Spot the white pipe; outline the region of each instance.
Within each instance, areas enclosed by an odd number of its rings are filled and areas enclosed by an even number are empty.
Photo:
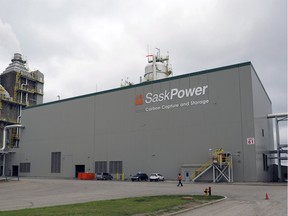
[[[24,86],[27,86],[28,85],[28,81],[26,78],[26,82],[21,84],[21,90],[20,99],[19,112],[19,116],[17,118],[17,122],[20,123],[21,123],[22,108],[23,98],[23,94]],[[27,104],[27,92],[26,94],[26,106]],[[18,136],[18,132],[19,132],[17,129],[17,134]]]
[[[26,106],[29,105],[28,102],[28,93],[26,93],[26,103],[25,101]]]
[[[22,83],[21,85],[21,89],[20,102],[22,105],[23,95],[22,97],[23,93],[23,89],[24,90],[23,86],[27,86],[28,85],[28,81],[26,78],[26,83]],[[27,93],[26,92],[26,94],[27,94]]]
[[[24,128],[24,126],[22,125],[7,125],[9,126],[5,126],[3,130],[3,137],[2,148],[0,150],[1,151],[5,150],[6,146],[6,130],[12,128]]]
[[[273,114],[269,114],[268,113],[267,118],[273,118],[282,117],[286,117],[287,118],[288,117],[288,113],[277,113]]]
[[[19,116],[17,118],[17,123],[20,124],[21,124],[22,112],[22,91],[21,93],[21,100],[19,106]],[[20,131],[18,127],[17,129],[17,135],[19,138],[20,135]],[[19,140],[17,140],[16,145],[18,148],[19,144]]]
[[[5,150],[6,146],[6,130],[10,128],[24,128],[24,126],[22,125],[7,125],[9,126],[5,126],[3,130],[3,141],[2,145],[3,145],[1,149],[0,150],[1,151]],[[3,156],[3,168],[2,175],[4,178],[5,174],[5,169],[6,157],[6,153],[4,153]]]
[[[275,118],[276,126],[276,139],[277,149],[278,165],[278,181],[282,181],[282,175],[281,162],[280,155],[281,157],[280,150],[280,145],[279,130],[279,122],[277,118]]]
[[[153,56],[153,80],[157,80],[156,67],[156,56]]]

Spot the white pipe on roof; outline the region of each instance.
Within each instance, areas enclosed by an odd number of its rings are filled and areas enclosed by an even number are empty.
[[[268,113],[267,118],[273,118],[282,117],[286,117],[287,118],[288,117],[288,113],[277,113],[273,114],[269,114]]]

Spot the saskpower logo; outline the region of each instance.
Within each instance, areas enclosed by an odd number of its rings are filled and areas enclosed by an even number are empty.
[[[135,102],[135,104],[136,106],[144,104],[143,103],[143,96],[141,95],[136,95]]]
[[[145,96],[145,98],[144,100],[142,94],[136,96],[135,102],[136,106],[141,105],[143,105],[143,101],[145,101],[145,104],[152,104],[158,102],[167,101],[175,99],[189,98],[189,97],[205,95],[207,91],[208,87],[208,85],[204,85],[206,86],[200,86],[192,88],[183,89],[173,88],[170,90],[165,90],[164,92],[157,94],[153,94],[152,92],[148,92]]]
[[[137,95],[135,99],[135,105],[137,106],[141,106],[141,108],[144,103],[145,105],[144,110],[147,112],[155,111],[160,110],[168,110],[178,108],[190,107],[195,106],[201,106],[209,103],[209,97],[202,97],[198,99],[198,96],[204,96],[208,91],[208,85],[203,85],[205,86],[200,86],[192,88],[188,88],[184,89],[173,88],[169,90],[166,90],[160,93],[153,94],[152,92],[148,92],[143,98],[142,94]],[[179,99],[177,101],[173,100],[175,99]]]
[[[169,91],[165,90],[163,93],[157,94],[153,94],[150,92],[146,94],[145,98],[145,102],[146,104],[164,101],[169,100],[173,100],[174,98],[178,98],[180,99],[186,97],[191,97],[195,95],[197,96],[204,95],[206,92],[207,87],[208,89],[208,85],[200,87],[185,89],[179,90],[178,88],[174,88]]]

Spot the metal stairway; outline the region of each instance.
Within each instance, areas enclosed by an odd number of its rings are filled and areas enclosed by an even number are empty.
[[[228,182],[233,182],[233,173],[232,158],[232,154],[228,152],[224,152],[223,149],[218,149],[214,151],[214,152],[211,159],[207,161],[204,165],[198,168],[191,176],[192,181],[194,182],[212,168],[213,168],[213,182],[219,182],[223,179],[227,181]]]
[[[191,178],[193,182],[195,181],[208,171],[213,165],[212,166],[212,161],[210,160],[208,161],[204,164],[204,165],[199,168],[192,174]]]

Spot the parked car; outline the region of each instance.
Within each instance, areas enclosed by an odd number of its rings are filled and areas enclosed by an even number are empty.
[[[96,179],[99,180],[113,180],[113,176],[111,174],[107,173],[97,173],[96,175]]]
[[[148,179],[148,175],[145,173],[138,173],[130,178],[132,179],[130,180],[135,181],[147,181]]]
[[[164,181],[165,177],[164,179],[164,176],[158,173],[152,173],[149,178],[151,182],[152,181]]]

